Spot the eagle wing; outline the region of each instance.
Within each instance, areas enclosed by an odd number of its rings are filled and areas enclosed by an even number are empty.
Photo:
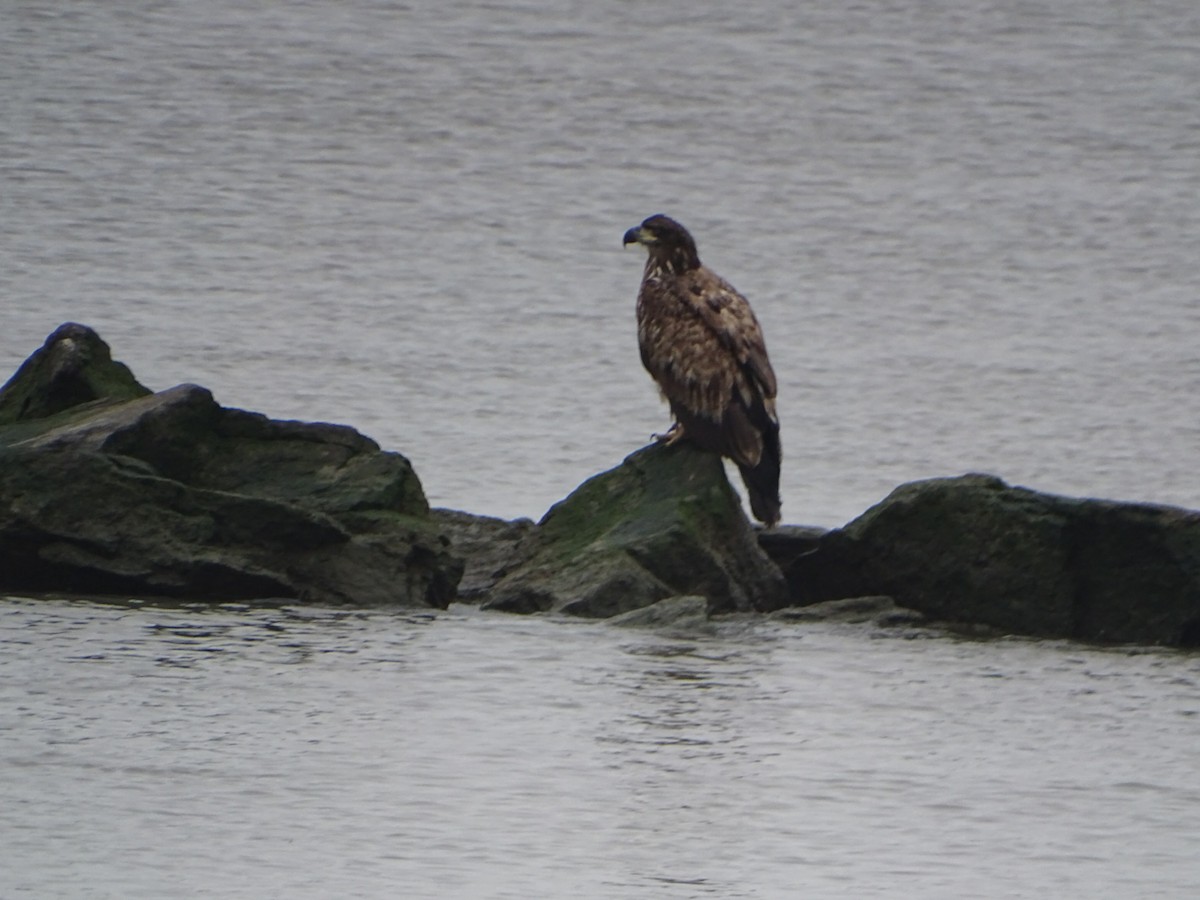
[[[745,297],[716,274],[702,266],[677,276],[646,278],[639,296],[639,342],[643,363],[659,385],[681,425],[694,440],[740,462],[756,465],[764,451],[764,428],[778,430],[774,409],[776,378],[768,359],[761,329]]]
[[[681,286],[686,299],[736,360],[764,398],[773,400],[777,391],[776,378],[769,361],[761,328],[747,300],[730,284],[702,266],[684,278]],[[753,398],[742,397],[749,404]]]

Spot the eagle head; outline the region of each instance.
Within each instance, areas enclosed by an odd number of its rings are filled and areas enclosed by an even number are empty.
[[[656,214],[644,220],[640,225],[630,229],[624,234],[623,245],[634,243],[641,244],[648,250],[651,260],[677,273],[697,268],[700,264],[694,240],[688,231],[678,222],[662,214]]]

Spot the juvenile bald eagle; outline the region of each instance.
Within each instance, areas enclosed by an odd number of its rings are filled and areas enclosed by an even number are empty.
[[[654,215],[625,233],[623,244],[641,243],[649,253],[637,301],[638,336],[641,359],[668,402],[676,421],[665,435],[657,436],[669,445],[685,437],[698,446],[731,459],[740,469],[754,516],[771,527],[780,519],[779,479],[781,456],[779,426],[775,411],[776,379],[769,361],[761,329],[746,299],[732,286],[699,262],[694,239],[681,224],[663,215]]]

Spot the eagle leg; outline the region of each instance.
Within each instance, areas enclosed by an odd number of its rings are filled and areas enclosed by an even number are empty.
[[[667,446],[672,446],[685,436],[684,428],[680,422],[676,421],[671,426],[666,433],[658,434],[653,434],[652,438],[657,442],[663,443]]]

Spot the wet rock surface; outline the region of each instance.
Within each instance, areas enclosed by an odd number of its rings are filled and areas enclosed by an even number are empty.
[[[419,480],[404,456],[382,451],[373,441],[342,425],[275,421],[258,414],[220,407],[206,389],[190,384],[151,394],[136,384],[93,331],[77,325],[60,327],[0,392],[0,580],[0,589],[29,591],[52,590],[215,599],[292,598],[317,603],[445,607],[453,597],[462,567],[431,519]]]
[[[585,482],[535,524],[430,508],[409,461],[346,426],[277,420],[220,405],[205,388],[184,384],[155,394],[138,382],[93,330],[70,322],[57,329],[0,390],[0,590],[180,597],[208,600],[289,599],[315,603],[444,607],[455,598],[514,613],[553,612],[645,625],[733,612],[773,612],[794,620],[910,625],[926,621],[956,623],[973,632],[1200,647],[1200,513],[1170,507],[1055,496],[1009,485],[990,475],[972,475],[908,483],[841,529],[751,527],[717,457],[686,445],[651,445]]]
[[[485,607],[515,612],[553,611],[589,617],[608,617],[650,605],[673,595],[705,596],[710,613],[772,609],[787,603],[783,575],[760,547],[718,457],[683,444],[673,446],[651,445],[629,456],[622,464],[589,480],[549,511],[530,536],[527,556],[495,585]]]
[[[1200,513],[1170,507],[1055,496],[1009,485],[990,475],[969,475],[906,484],[843,528],[820,535],[805,533],[775,535],[763,542],[786,574],[792,602],[801,605],[852,597],[884,595],[933,619],[976,624],[1012,633],[1107,642],[1141,642],[1185,646],[1200,646]]]

